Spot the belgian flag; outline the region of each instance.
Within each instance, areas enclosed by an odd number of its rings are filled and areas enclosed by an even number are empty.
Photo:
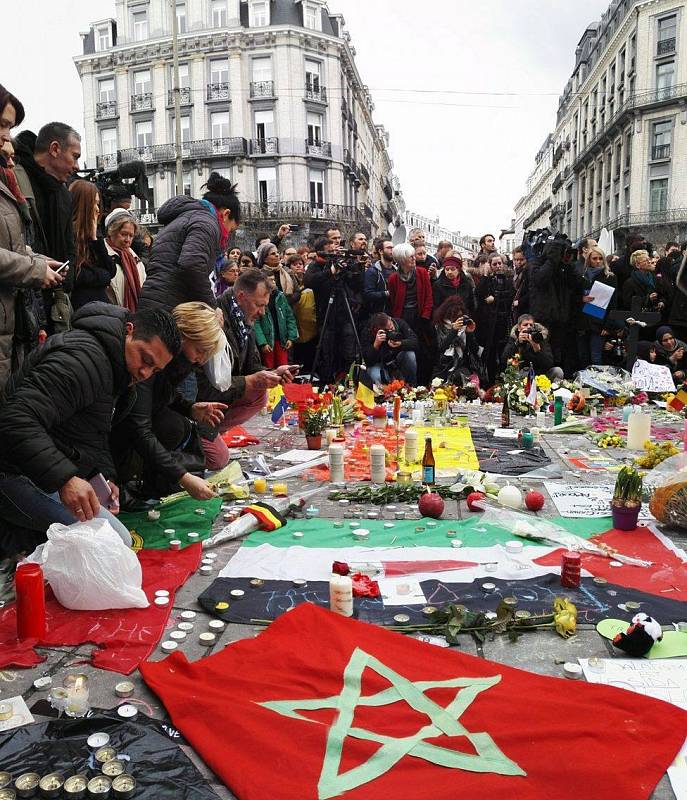
[[[356,366],[356,400],[360,405],[364,413],[371,415],[374,407],[374,394],[372,381],[366,368],[362,365]]]

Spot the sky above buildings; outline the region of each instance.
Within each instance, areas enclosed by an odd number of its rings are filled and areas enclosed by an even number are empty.
[[[329,0],[329,11],[343,14],[357,52],[356,60],[363,82],[369,86],[375,104],[374,121],[384,125],[391,136],[391,152],[408,208],[422,214],[439,217],[443,225],[474,236],[509,225],[515,203],[524,192],[526,179],[534,164],[534,156],[555,123],[558,97],[573,68],[575,47],[588,23],[598,19],[610,0],[428,0]],[[28,112],[24,126],[36,130],[45,122],[55,119],[83,128],[82,89],[71,57],[81,52],[79,32],[87,29],[91,21],[114,16],[114,0],[70,0],[68,6],[42,0],[16,5],[0,51],[0,81],[23,101]]]

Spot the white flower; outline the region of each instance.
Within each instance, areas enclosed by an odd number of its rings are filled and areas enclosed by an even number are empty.
[[[442,384],[442,380],[440,377],[436,377],[432,380],[431,384],[433,388],[437,388],[441,386]]]

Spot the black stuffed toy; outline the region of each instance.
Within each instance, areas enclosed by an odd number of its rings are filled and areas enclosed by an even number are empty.
[[[656,620],[644,613],[639,613],[632,618],[632,623],[626,632],[617,634],[612,641],[615,646],[632,656],[640,657],[646,655],[651,649],[655,643],[662,640],[662,630],[660,625]]]

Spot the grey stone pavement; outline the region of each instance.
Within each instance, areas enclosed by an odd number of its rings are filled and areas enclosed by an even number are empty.
[[[128,678],[116,673],[96,669],[87,664],[93,647],[85,645],[80,647],[48,648],[39,650],[48,660],[32,669],[11,669],[0,671],[0,700],[22,694],[30,708],[37,700],[47,697],[47,691],[34,690],[33,682],[37,677],[50,676],[54,685],[61,685],[64,676],[77,668],[89,676],[91,706],[108,709],[128,701],[119,699],[114,692],[115,684],[123,680],[132,680],[135,686],[133,698],[141,712],[159,719],[168,719],[165,708],[148,689],[137,670]],[[613,657],[618,653],[588,625],[581,625],[575,637],[566,641],[552,631],[539,631],[521,636],[514,644],[504,635],[489,639],[479,646],[470,636],[462,636],[459,651],[540,674],[563,677],[562,663],[582,657]],[[257,635],[261,629],[246,625],[228,625],[219,637],[215,646],[208,648],[198,644],[198,634],[208,630],[209,615],[200,608],[196,599],[209,585],[240,545],[238,540],[217,547],[217,566],[209,576],[195,573],[177,593],[168,624],[167,634],[179,623],[181,611],[190,610],[197,612],[193,630],[179,648],[192,661],[211,655],[237,640]],[[238,452],[244,465],[261,452],[269,459],[287,449],[306,446],[303,437],[295,430],[288,434],[272,425],[268,417],[260,416],[245,427],[262,438],[261,444]],[[561,464],[565,483],[609,483],[609,476],[569,470],[561,457],[574,451],[592,452],[596,446],[584,435],[544,436],[543,445],[554,463]],[[460,406],[460,413],[468,413],[470,424],[495,425],[500,417],[500,406],[488,407]],[[190,747],[183,747],[220,798],[234,798],[233,794],[222,784]],[[343,516],[340,506],[327,500],[326,489],[312,502],[320,508],[321,517],[334,518]],[[676,797],[665,774],[652,796],[652,800],[668,800]],[[288,480],[290,495],[301,489],[311,489],[320,484],[292,478]],[[516,479],[510,480],[524,489],[541,487],[541,481]],[[687,536],[666,532],[680,546],[687,548]],[[622,450],[599,451],[621,460],[630,454]],[[532,425],[534,421],[513,416],[513,426]],[[165,657],[158,645],[150,659],[156,661]],[[555,512],[545,492],[547,500],[543,514]],[[462,502],[462,518],[470,514]],[[215,525],[218,530],[224,524],[220,516]]]

